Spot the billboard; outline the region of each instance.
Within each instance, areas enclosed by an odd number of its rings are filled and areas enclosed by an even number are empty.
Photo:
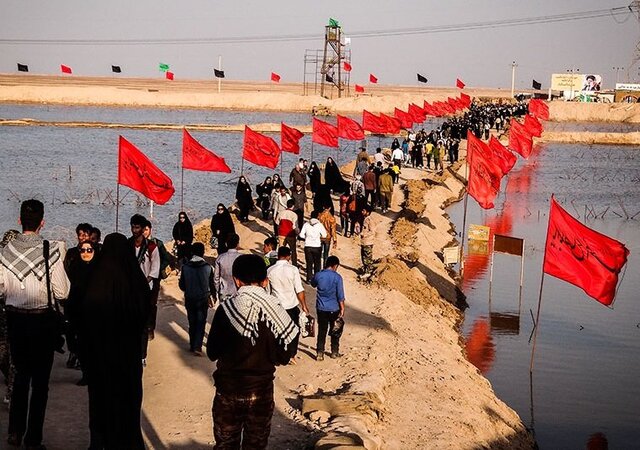
[[[551,85],[551,89],[560,91],[595,92],[600,91],[602,82],[602,76],[595,74],[583,74],[567,73],[565,74],[552,74]]]
[[[615,91],[615,102],[634,103],[640,102],[640,84],[626,83],[617,83]]]

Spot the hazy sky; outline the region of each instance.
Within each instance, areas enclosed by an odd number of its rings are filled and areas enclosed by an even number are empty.
[[[60,64],[70,65],[77,75],[111,76],[111,64],[122,66],[123,76],[158,77],[158,62],[168,63],[177,78],[211,78],[220,54],[227,77],[240,80],[268,80],[271,71],[279,72],[283,81],[302,81],[304,49],[322,49],[324,28],[330,16],[340,21],[345,34],[379,30],[391,30],[517,19],[598,10],[629,5],[630,0],[411,0],[393,1],[371,0],[284,0],[280,1],[250,0],[112,0],[105,2],[81,0],[2,0],[0,19],[0,72],[16,72],[16,62],[28,64],[32,73],[58,74]],[[571,68],[602,75],[604,87],[611,87],[615,80],[614,67],[625,67],[620,73],[620,81],[639,80],[638,67],[632,68],[629,80],[624,79],[640,35],[640,26],[636,17],[630,14],[626,16],[455,32],[377,37],[352,37],[352,83],[368,83],[368,73],[374,73],[382,84],[416,84],[416,71],[427,76],[431,85],[452,86],[458,76],[470,86],[509,87],[511,82],[511,61],[517,62],[516,87],[529,88],[533,77],[548,87],[551,73],[565,72]],[[317,39],[285,42],[125,45],[7,44],[2,39],[85,40],[139,39],[144,40],[299,35],[317,35]]]

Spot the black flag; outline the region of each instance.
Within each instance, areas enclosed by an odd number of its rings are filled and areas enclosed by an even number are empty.
[[[27,72],[29,71],[28,66],[23,64],[17,63],[17,68],[19,72]]]
[[[420,74],[418,72],[417,77],[418,82],[425,83],[429,82],[428,81],[428,79]]]
[[[115,73],[121,73],[121,68],[120,66],[112,65],[111,68],[112,68],[112,72]]]
[[[331,75],[327,74],[325,76],[326,82],[331,83],[335,82],[334,81],[333,77]]]
[[[225,78],[225,74],[223,70],[219,70],[214,68],[214,74],[216,78]]]
[[[538,82],[534,79],[532,82],[532,88],[536,90],[540,90],[542,87],[541,83]]]

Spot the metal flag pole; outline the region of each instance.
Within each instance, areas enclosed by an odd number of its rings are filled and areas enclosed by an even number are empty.
[[[118,183],[117,182],[116,195],[116,211],[115,228],[115,232],[118,232],[119,212],[119,188],[120,184]]]
[[[181,206],[180,210],[183,211],[184,211],[184,169],[182,166],[181,171]]]
[[[222,57],[223,56],[219,55],[218,68],[219,71],[222,71]],[[217,77],[218,79],[218,93],[221,93],[221,77]]]
[[[311,145],[311,161],[315,160],[314,159],[314,144],[312,140]]]
[[[466,228],[467,211],[468,197],[469,175],[469,155],[467,149],[467,153],[465,159],[465,178],[467,182],[467,186],[465,186],[464,202],[463,225],[462,236],[461,240],[460,253],[460,275],[462,279],[464,276],[464,248]]]
[[[282,180],[283,172],[283,152],[281,152],[280,155],[280,177]]]
[[[519,290],[519,302],[518,315],[520,315],[522,300],[523,285],[524,275],[524,257],[525,241],[523,238],[522,242],[521,259],[520,287]]]
[[[154,202],[152,199],[150,202],[150,217],[152,220],[153,216]]]
[[[489,290],[489,304],[491,308],[492,295],[492,291],[493,271],[494,266],[495,248],[495,233],[493,236],[493,242],[491,255],[490,268]]]
[[[240,176],[244,175],[243,174],[244,166],[244,156],[241,161],[241,172]]]

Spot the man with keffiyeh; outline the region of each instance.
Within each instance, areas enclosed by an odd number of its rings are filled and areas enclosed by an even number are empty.
[[[213,407],[214,436],[216,443],[215,449],[263,449],[267,447],[274,407],[273,392],[273,383],[276,365],[287,365],[291,356],[291,344],[300,331],[276,299],[266,292],[267,274],[265,261],[259,255],[241,255],[233,262],[232,275],[238,290],[237,294],[221,303],[214,316],[207,344],[207,355],[213,361],[217,361],[217,368],[213,375],[216,391]]]

